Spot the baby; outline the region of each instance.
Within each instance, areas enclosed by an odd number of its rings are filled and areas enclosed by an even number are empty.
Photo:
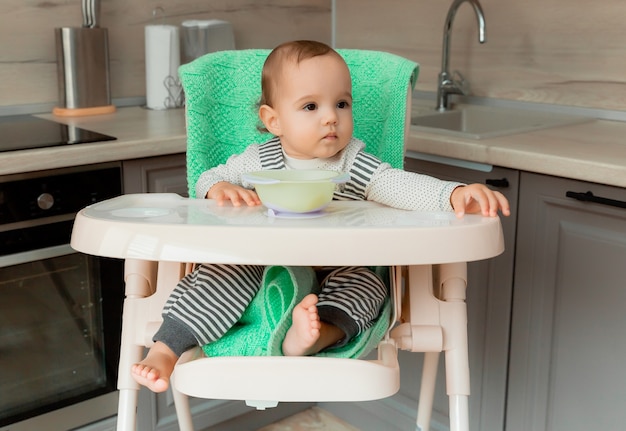
[[[509,204],[503,195],[480,184],[462,185],[394,168],[364,151],[364,143],[353,137],[352,88],[349,70],[343,58],[327,45],[312,41],[294,41],[277,46],[268,57],[262,70],[262,92],[259,114],[261,121],[274,138],[262,144],[251,144],[243,153],[231,157],[226,163],[204,172],[197,181],[195,194],[214,200],[220,205],[230,202],[234,206],[257,206],[260,201],[252,186],[242,181],[242,174],[263,169],[321,169],[350,172],[351,180],[335,192],[334,200],[369,200],[400,209],[431,211],[454,211],[459,218],[466,213],[479,213],[485,216],[509,215]],[[144,360],[131,368],[136,381],[156,392],[167,390],[175,363],[185,350],[215,341],[236,323],[260,287],[264,266],[202,264],[179,283],[164,307],[162,325],[155,335],[155,343]],[[373,324],[388,293],[385,284],[374,272],[364,267],[333,267],[317,269],[320,293],[307,295],[293,310],[293,322],[282,344],[283,355],[311,355],[322,350],[344,345]]]

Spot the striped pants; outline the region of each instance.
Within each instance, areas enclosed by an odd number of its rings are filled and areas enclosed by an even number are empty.
[[[220,338],[238,321],[259,289],[263,278],[264,266],[253,266],[210,264],[202,264],[180,281],[165,304],[163,312],[163,324],[155,335],[154,340],[163,342],[179,355],[190,348],[207,344]],[[317,272],[320,284],[318,310],[321,320],[334,325],[343,330],[346,336],[339,345],[345,344],[352,338],[373,324],[388,293],[384,282],[370,269],[363,267],[335,267],[322,270]]]

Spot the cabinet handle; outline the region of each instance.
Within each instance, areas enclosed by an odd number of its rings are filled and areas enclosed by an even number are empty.
[[[507,179],[508,178],[503,178],[499,179],[486,179],[485,183],[488,185],[499,188],[507,188],[509,187],[509,183]]]
[[[611,206],[621,208],[626,208],[626,201],[622,201],[598,196],[595,196],[591,191],[585,192],[580,192],[566,191],[566,197],[572,198],[584,202],[591,202],[599,204]]]

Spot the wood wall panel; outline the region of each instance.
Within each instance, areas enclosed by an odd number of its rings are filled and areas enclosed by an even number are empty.
[[[487,44],[478,45],[475,19],[471,7],[465,4],[461,6],[453,27],[451,67],[461,71],[470,82],[472,94],[479,96],[614,110],[626,110],[626,28],[622,21],[626,14],[626,3],[622,0],[598,0],[591,5],[583,0],[481,0],[487,20]],[[214,0],[210,1],[186,0],[157,2],[146,0],[103,0],[102,5],[102,26],[109,28],[112,94],[114,98],[142,97],[145,93],[144,48],[143,27],[154,22],[151,11],[160,4],[165,10],[164,23],[175,24],[191,18],[217,18],[231,20],[235,29],[237,46],[243,48],[269,48],[284,40],[298,38],[311,38],[329,42],[331,0]],[[80,0],[4,0],[0,5],[0,106],[54,103],[57,98],[56,63],[53,33],[55,27],[80,25]],[[417,90],[434,91],[441,62],[441,49],[444,19],[450,2],[445,0],[337,0],[337,47],[383,49],[410,57],[422,64]]]
[[[460,70],[470,82],[472,95],[496,98],[615,110],[626,109],[626,3],[622,0],[600,0],[590,3],[585,0],[481,0],[486,18],[487,42],[481,46],[477,41],[477,23],[470,4],[461,4],[453,26],[451,52],[451,68]],[[337,47],[384,49],[409,57],[420,63],[421,72],[417,88],[424,91],[435,91],[437,76],[440,70],[444,21],[451,1],[441,0],[337,0]]]
[[[331,0],[204,0],[155,1],[151,0],[103,0],[101,4],[102,13],[101,26],[107,28],[109,33],[112,98],[141,97],[145,95],[144,42],[144,26],[157,22],[177,25],[187,19],[224,19],[232,22],[235,32],[237,48],[270,48],[286,40],[300,38],[315,39],[330,43],[331,35]],[[57,99],[57,84],[54,27],[79,27],[82,21],[81,0],[3,0],[0,4],[0,107],[4,106],[55,103]],[[164,15],[156,21],[151,12],[159,5],[165,10]]]

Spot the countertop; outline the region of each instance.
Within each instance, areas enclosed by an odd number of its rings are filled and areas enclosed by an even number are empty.
[[[434,133],[427,133],[412,126],[406,150],[432,155],[562,177],[622,187],[626,187],[626,122],[592,119],[580,123],[548,128],[521,133],[476,140]]]
[[[407,145],[408,151],[563,177],[622,187],[626,187],[626,123],[617,121],[593,120],[587,122],[486,139],[476,140],[423,132],[412,127]],[[186,151],[184,109],[158,111],[137,107],[119,108],[116,113],[98,116],[67,118],[45,114],[40,117],[78,126],[117,137],[117,141],[0,153],[0,175],[103,162],[181,153]]]
[[[116,140],[97,143],[61,146],[0,153],[0,175],[105,162],[181,153],[186,152],[186,135],[184,109],[160,110],[151,110],[140,107],[119,108],[115,113],[102,115],[79,117],[63,117],[46,114],[36,116],[66,124],[75,125],[90,130],[116,137]]]

